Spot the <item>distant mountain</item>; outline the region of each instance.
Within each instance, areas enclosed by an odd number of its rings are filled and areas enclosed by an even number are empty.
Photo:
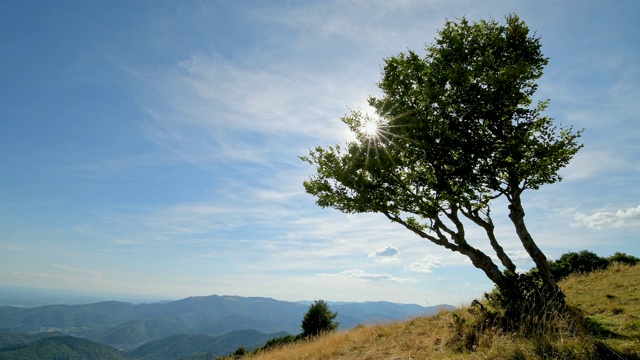
[[[387,302],[364,302],[362,303],[345,303],[332,305],[331,302],[329,305],[332,310],[339,312],[336,321],[340,322],[340,329],[346,330],[363,323],[383,323],[400,320],[404,320],[418,316],[435,314],[442,309],[449,310],[456,308],[449,305],[442,305],[425,308],[419,305],[411,304],[399,304]]]
[[[14,332],[31,333],[47,331],[58,331],[64,334],[80,337],[110,345],[122,350],[130,350],[148,342],[180,334],[195,334],[218,336],[234,331],[251,329],[266,334],[284,332],[296,335],[301,331],[300,326],[304,314],[308,308],[308,304],[280,301],[268,298],[257,297],[215,296],[192,297],[170,302],[150,304],[135,304],[112,301],[81,305],[52,305],[28,308],[6,306],[0,308],[0,332]],[[341,322],[340,329],[345,330],[363,323],[403,320],[413,317],[434,314],[442,307],[452,308],[446,305],[426,308],[418,305],[406,305],[383,302],[367,302],[363,303],[337,303],[329,305],[332,311],[338,311],[337,321]]]
[[[68,336],[55,336],[38,340],[21,345],[0,348],[0,360],[24,360],[22,359],[55,360],[61,359],[70,360],[126,360],[127,358],[119,351],[107,345],[97,343],[84,339]]]
[[[44,331],[64,329],[85,329],[97,327],[106,327],[115,326],[134,317],[135,313],[132,304],[113,301],[83,305],[51,305],[28,308],[10,307],[12,306],[0,307],[0,331],[14,331],[23,332]]]
[[[225,356],[230,354],[240,347],[250,350],[263,345],[270,339],[287,335],[287,332],[282,332],[270,334],[265,334],[255,330],[236,330],[220,336],[214,337],[206,335],[190,334],[180,334],[149,342],[125,354],[129,359],[144,360],[169,360],[182,358],[199,354],[208,354],[213,357],[220,356]]]

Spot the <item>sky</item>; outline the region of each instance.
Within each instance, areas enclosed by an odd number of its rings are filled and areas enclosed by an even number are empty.
[[[564,181],[524,193],[525,221],[538,244],[551,260],[569,251],[589,250],[606,257],[618,251],[640,257],[640,42],[640,1],[474,1],[470,0],[178,1],[153,0],[127,1],[55,1],[3,0],[0,7],[0,285],[145,296],[172,299],[213,294],[269,297],[281,300],[384,301],[425,305],[463,305],[492,288],[491,282],[465,258],[421,239],[379,214],[346,214],[318,207],[301,185],[316,169],[298,158],[317,146],[343,144],[353,136],[339,119],[353,108],[368,111],[367,96],[380,94],[376,86],[384,59],[410,49],[422,54],[447,19],[503,19],[508,13],[518,14],[541,39],[543,53],[550,58],[535,97],[551,102],[545,114],[583,131],[583,148],[561,173]],[[504,203],[495,202],[492,209],[498,238],[522,270],[532,267],[510,224]],[[486,250],[486,241],[479,229],[467,229],[470,243]]]

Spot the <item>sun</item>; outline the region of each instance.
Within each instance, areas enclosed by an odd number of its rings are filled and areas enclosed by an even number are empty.
[[[367,119],[366,121],[361,124],[361,129],[360,129],[364,135],[370,138],[379,136],[378,135],[379,127],[379,123],[372,119]]]

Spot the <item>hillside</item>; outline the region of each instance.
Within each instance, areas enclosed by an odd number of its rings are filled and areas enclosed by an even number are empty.
[[[0,349],[0,360],[32,359],[45,360],[57,360],[61,359],[70,360],[102,360],[106,359],[115,360],[126,360],[125,356],[117,350],[109,346],[70,336],[56,336],[42,339],[25,344]]]
[[[219,355],[228,355],[234,352],[237,348],[242,347],[250,350],[263,345],[270,339],[287,335],[288,334],[283,332],[270,334],[266,334],[253,330],[238,330],[216,337],[194,334],[181,334],[158,340],[147,343],[125,354],[129,359],[150,360],[168,360],[177,359],[200,353],[205,353],[215,358]]]
[[[44,332],[35,334],[11,333],[0,333],[0,349],[8,347],[14,347],[19,345],[23,345],[38,340],[56,336],[62,336],[63,334],[59,332]]]
[[[468,308],[452,312],[442,312],[432,317],[420,317],[409,321],[383,325],[361,326],[349,331],[329,334],[315,340],[296,344],[252,356],[250,360],[339,359],[518,359],[640,359],[640,266],[613,265],[607,270],[584,275],[572,275],[561,283],[570,304],[583,310],[589,324],[597,331],[586,334],[564,334],[560,338],[545,336],[535,339],[524,339],[513,335],[487,332],[473,334],[478,345],[471,351],[461,350],[459,346],[460,336],[456,319],[467,319],[471,316]]]

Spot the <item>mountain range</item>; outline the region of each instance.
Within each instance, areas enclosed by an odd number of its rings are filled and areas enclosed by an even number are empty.
[[[300,323],[309,306],[309,302],[289,302],[259,297],[219,296],[214,295],[185,298],[181,300],[159,303],[141,304],[113,301],[100,302],[81,305],[49,305],[25,308],[10,306],[0,307],[0,333],[25,333],[34,334],[50,332],[60,335],[77,337],[114,347],[123,351],[130,351],[133,358],[146,359],[145,351],[157,354],[164,351],[168,356],[159,358],[177,358],[173,352],[180,352],[182,357],[194,348],[204,352],[221,353],[232,351],[239,346],[256,347],[272,338],[301,332]],[[359,324],[375,322],[387,322],[434,314],[442,308],[454,308],[448,305],[425,307],[417,305],[398,304],[385,302],[341,303],[329,303],[330,309],[337,312],[341,330],[347,330]],[[187,344],[188,351],[178,351],[180,344]]]

